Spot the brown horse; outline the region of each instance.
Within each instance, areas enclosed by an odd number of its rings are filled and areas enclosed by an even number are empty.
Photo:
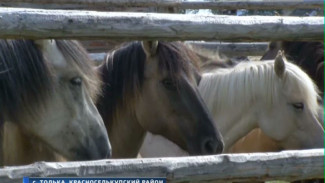
[[[162,135],[193,155],[221,153],[223,149],[223,144],[221,136],[214,126],[212,116],[208,111],[198,91],[197,87],[200,80],[200,76],[194,61],[196,60],[195,55],[191,52],[182,44],[178,42],[164,42],[150,41],[148,42],[133,42],[111,53],[105,62],[97,69],[101,74],[104,85],[103,90],[104,94],[99,100],[97,106],[105,122],[107,128],[113,151],[112,157],[117,158],[136,157],[143,140],[146,131]]]
[[[98,77],[88,59],[87,54],[81,46],[76,41],[58,40],[42,40],[38,41],[22,40],[0,40],[0,122],[2,138],[1,139],[1,165],[16,165],[30,163],[41,160],[54,160],[53,151],[61,154],[69,160],[84,160],[101,159],[109,156],[111,151],[107,133],[103,122],[94,104],[93,100],[95,100],[99,88]]]

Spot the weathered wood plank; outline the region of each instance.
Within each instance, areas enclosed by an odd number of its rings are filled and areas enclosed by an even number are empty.
[[[265,53],[268,46],[268,43],[264,42],[262,43],[256,42],[258,43],[237,43],[215,42],[204,42],[190,41],[184,42],[197,53],[199,54],[203,54],[207,53],[215,55],[221,53],[229,57],[238,56],[261,56]],[[108,49],[102,48],[103,49],[99,51],[107,51],[105,52],[95,53],[91,53],[89,54],[90,58],[96,62],[96,63],[100,63],[104,61],[106,58]]]
[[[132,13],[110,12],[81,11],[73,10],[53,10],[10,8],[0,8],[0,38],[30,38],[34,39],[51,38],[92,39],[125,39],[132,40],[153,39],[176,40],[208,40],[231,41],[273,41],[280,40],[293,41],[297,40],[306,41],[312,41],[323,40],[324,28],[324,24],[323,17],[288,17],[266,16],[233,16],[201,15],[168,14],[146,13]]]
[[[185,42],[195,51],[199,53],[203,53],[208,52],[212,54],[215,53],[215,54],[218,52],[223,54],[229,57],[236,56],[262,56],[266,51],[268,47],[268,43],[266,42],[259,42],[251,43],[247,42],[241,43],[218,42],[206,42],[190,41]]]
[[[277,153],[236,154],[230,154],[210,156],[184,157],[170,158],[142,159],[101,160],[97,161],[51,163],[41,162],[25,166],[13,167],[6,167],[0,170],[0,183],[9,183],[21,182],[21,178],[25,176],[36,176],[69,177],[73,176],[82,177],[167,177],[168,182],[192,182],[215,181],[225,182],[226,181],[279,180],[286,180],[290,181],[299,179],[318,178],[323,178],[324,166],[324,149],[313,149],[315,150],[295,151],[288,151]]]
[[[324,2],[321,0],[307,0],[309,1],[293,0],[270,1],[262,0],[248,0],[244,1],[236,0],[228,1],[230,0],[206,1],[193,1],[171,0],[41,0],[43,1],[35,0],[1,0],[0,5],[4,6],[15,7],[19,6],[23,7],[46,8],[44,9],[53,8],[70,8],[81,9],[102,10],[106,8],[109,9],[113,7],[174,7],[182,9],[300,9],[324,9]]]

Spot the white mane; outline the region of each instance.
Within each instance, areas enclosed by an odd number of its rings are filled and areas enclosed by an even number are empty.
[[[279,94],[286,91],[289,95],[293,94],[300,97],[297,99],[304,99],[300,102],[304,102],[305,106],[312,110],[316,115],[318,107],[317,100],[318,95],[317,88],[307,74],[302,71],[299,67],[289,62],[285,62],[285,72],[283,78],[281,79],[277,76],[274,70],[274,61],[266,61],[264,62],[245,62],[239,64],[233,68],[223,69],[218,69],[211,73],[204,74],[199,87],[201,95],[207,104],[209,109],[213,109],[219,111],[233,109],[231,110],[241,109],[244,107],[249,107],[256,100],[264,100],[264,104],[271,106],[280,100],[285,100],[285,98],[280,98]]]

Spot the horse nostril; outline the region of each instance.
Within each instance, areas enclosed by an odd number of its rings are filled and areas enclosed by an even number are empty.
[[[221,153],[223,150],[223,143],[219,143],[217,140],[211,139],[206,139],[203,144],[202,147],[203,148],[202,151],[204,154],[214,154]]]
[[[216,147],[217,149],[216,145],[212,139],[206,139],[203,144],[203,148],[202,150],[204,154],[214,154],[216,151]]]

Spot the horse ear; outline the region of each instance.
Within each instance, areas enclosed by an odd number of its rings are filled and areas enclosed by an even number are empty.
[[[274,69],[277,76],[281,78],[283,77],[285,70],[285,58],[283,52],[284,51],[279,50],[274,62]]]
[[[65,67],[66,65],[66,61],[64,57],[57,47],[56,41],[53,39],[46,39],[42,40],[37,40],[33,42],[38,46],[47,62],[49,62],[55,66],[58,67]]]
[[[142,41],[142,46],[144,50],[144,51],[148,57],[150,57],[156,55],[158,45],[158,41],[154,40],[156,41]]]

